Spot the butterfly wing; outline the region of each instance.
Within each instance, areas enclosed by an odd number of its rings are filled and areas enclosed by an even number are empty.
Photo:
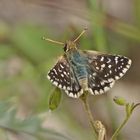
[[[83,54],[88,58],[89,74],[89,80],[88,85],[91,93],[94,94],[101,94],[109,90],[114,85],[115,81],[121,78],[126,72],[130,67],[131,65],[131,60],[128,58],[123,56],[117,55],[104,54],[94,51],[83,51]]]
[[[61,57],[53,68],[49,71],[47,76],[48,78],[52,83],[54,85],[60,88],[61,89],[63,89],[70,97],[77,98],[83,93],[83,89],[82,91],[81,87],[78,82],[75,75],[74,74],[74,73],[69,64],[65,56],[64,56],[62,57]]]
[[[113,81],[109,82],[105,80],[101,77],[97,74],[99,73],[97,73],[90,71],[88,79],[88,84],[89,92],[94,95],[97,95],[102,94],[106,92],[111,88],[112,88],[115,82],[116,81]]]

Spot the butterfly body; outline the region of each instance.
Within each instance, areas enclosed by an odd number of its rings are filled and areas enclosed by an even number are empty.
[[[88,87],[88,79],[87,81],[88,77],[88,73],[87,69],[88,59],[85,57],[83,57],[82,52],[81,52],[77,49],[73,48],[75,49],[73,49],[69,52],[67,53],[69,54],[66,54],[68,62],[71,68],[71,70],[73,74],[79,83],[79,85],[84,89],[82,90],[86,90]]]
[[[75,42],[73,41],[67,41],[64,47],[64,54],[58,61],[54,67],[50,70],[48,74],[48,78],[53,84],[61,89],[62,89],[71,97],[77,98],[83,94],[85,90],[94,95],[102,94],[109,90],[114,85],[115,81],[121,78],[126,72],[129,68],[131,64],[131,60],[128,58],[123,56],[117,55],[104,54],[99,52],[93,51],[83,51],[78,49]]]

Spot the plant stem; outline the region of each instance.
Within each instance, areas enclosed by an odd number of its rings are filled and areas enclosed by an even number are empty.
[[[96,140],[97,138],[97,133],[94,122],[94,119],[91,112],[89,105],[87,101],[87,94],[86,93],[84,94],[80,97],[83,103],[86,113],[88,116],[90,124],[93,130],[93,133],[95,137]]]
[[[111,140],[116,140],[118,135],[119,134],[121,130],[127,122],[130,116],[126,116],[126,117],[122,123],[117,129],[114,133],[112,137],[111,136]]]
[[[87,99],[88,93],[84,92],[86,93],[84,94],[80,97],[82,101],[87,115],[88,115],[89,121],[91,125],[93,131],[94,137],[96,140],[105,140],[106,138],[106,130],[104,126],[101,121],[97,120],[94,120],[93,116],[90,109],[89,104],[87,101],[88,97]]]

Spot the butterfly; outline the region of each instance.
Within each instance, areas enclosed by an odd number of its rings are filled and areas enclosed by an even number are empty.
[[[69,96],[74,98],[78,98],[86,91],[92,94],[93,95],[98,95],[102,94],[106,92],[113,87],[114,84],[116,80],[120,79],[127,71],[130,68],[131,64],[131,60],[128,58],[124,56],[118,55],[105,54],[100,52],[94,51],[82,50],[78,50],[76,42],[85,31],[85,30],[73,41],[67,41],[65,44],[64,43],[47,39],[46,40],[56,43],[61,44],[64,44],[64,50],[64,55],[60,57],[58,61],[53,68],[49,71],[47,76],[48,78],[52,83],[54,85],[63,90]]]

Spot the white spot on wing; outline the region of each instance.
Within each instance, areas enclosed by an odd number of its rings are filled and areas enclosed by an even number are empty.
[[[88,90],[93,96],[94,94],[91,88],[89,88]]]
[[[101,85],[103,86],[104,85],[104,81],[101,81]]]
[[[95,76],[98,74],[94,73],[91,75]]]
[[[99,67],[96,67],[97,70],[99,70]]]
[[[104,68],[105,66],[105,64],[102,64],[101,67]]]
[[[127,68],[130,68],[130,65],[126,65]]]
[[[94,87],[95,85],[93,82],[92,86]]]
[[[112,74],[112,70],[110,70],[109,73]]]
[[[77,94],[74,94],[73,97],[76,98],[77,98]]]
[[[47,77],[50,81],[50,76],[48,75],[47,76]]]
[[[105,93],[104,92],[101,88],[99,92],[101,93],[99,94],[101,94]]]
[[[106,86],[105,88],[104,86],[104,90],[105,92],[109,90],[110,88]]]
[[[60,65],[60,66],[63,70],[64,66],[61,64]]]
[[[109,65],[108,68],[111,68],[112,66],[113,65]]]
[[[129,69],[125,68],[121,71],[124,73],[127,73],[125,72]]]
[[[112,62],[110,61],[112,60],[108,58],[107,64],[108,63]]]
[[[131,65],[132,62],[129,58],[128,64]]]
[[[119,74],[121,78],[124,74],[123,73],[119,73]]]
[[[69,87],[67,87],[67,90],[71,90],[71,88]]]
[[[92,75],[89,75],[89,78],[92,78]]]
[[[110,88],[112,88],[115,82],[111,82],[113,83],[110,83]]]
[[[62,88],[62,85],[59,84],[58,87],[61,88]]]
[[[66,88],[66,86],[61,87],[65,90]]]
[[[109,82],[115,81],[114,80],[113,78],[109,78],[108,81]]]
[[[115,78],[117,81],[120,77],[119,76],[115,76]]]
[[[94,92],[96,95],[99,94],[99,93],[96,89]]]
[[[71,97],[74,97],[72,92],[71,91],[68,95]]]
[[[53,83],[56,87],[58,84],[55,80]]]
[[[105,60],[104,59],[104,57],[101,57],[101,61]]]
[[[120,57],[116,56],[115,59],[115,61],[118,61],[118,58]]]
[[[57,73],[57,72],[54,68],[53,70],[56,75]]]

